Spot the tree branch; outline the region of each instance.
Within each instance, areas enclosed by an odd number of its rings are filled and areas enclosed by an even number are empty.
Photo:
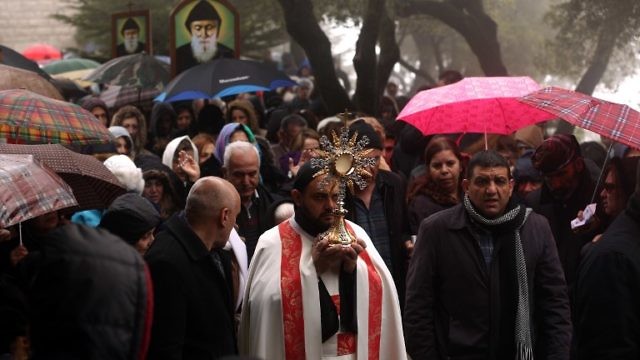
[[[331,45],[326,35],[321,29],[313,11],[313,6],[310,0],[278,0],[283,10],[287,30],[290,35],[304,50],[316,75],[316,84],[330,114],[340,113],[347,109],[352,107],[346,92],[339,82],[334,68],[331,50]]]
[[[354,68],[357,74],[355,98],[356,109],[370,115],[375,115],[378,109],[377,82],[377,76],[376,72],[377,62],[376,46],[380,29],[381,19],[381,14],[385,9],[385,0],[368,0],[367,8],[363,17],[363,23],[359,37],[356,44],[356,51],[353,60]]]
[[[428,73],[426,71],[422,71],[419,69],[413,66],[404,59],[401,56],[398,61],[399,64],[408,70],[421,77],[428,81],[429,83],[434,84],[436,83],[435,79]]]
[[[497,37],[497,24],[484,11],[481,0],[456,0],[440,2],[436,1],[425,1],[413,0],[408,2],[399,9],[401,15],[406,16],[419,13],[431,16],[443,22],[464,37],[473,52],[476,56],[485,75],[492,76],[507,75],[507,70],[502,61],[499,43]]]

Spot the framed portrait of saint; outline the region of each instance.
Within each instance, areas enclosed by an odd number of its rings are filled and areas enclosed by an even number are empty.
[[[151,54],[151,36],[149,10],[134,11],[112,14],[112,58],[144,52]]]
[[[196,65],[220,58],[237,58],[239,54],[239,18],[235,7],[225,0],[182,0],[172,11],[170,17],[170,45],[172,72],[174,76]]]

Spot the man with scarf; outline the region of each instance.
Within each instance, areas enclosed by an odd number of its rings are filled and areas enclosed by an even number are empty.
[[[422,220],[408,273],[404,323],[409,355],[414,359],[568,359],[571,335],[570,311],[566,284],[551,231],[546,219],[512,200],[513,184],[508,162],[499,153],[490,150],[477,153],[470,161],[462,184],[465,195],[462,203]]]
[[[338,185],[333,182],[321,184],[326,175],[314,176],[316,172],[308,161],[298,171],[291,194],[295,205],[295,216],[262,234],[259,240],[250,267],[239,334],[240,353],[265,359],[406,359],[399,303],[393,280],[383,261],[364,230],[348,220],[345,227],[359,240],[350,246],[330,245],[323,234],[334,222]]]
[[[593,244],[580,263],[576,285],[575,330],[575,359],[640,359],[640,310],[637,306],[640,302],[640,166],[637,170],[635,191],[629,200],[626,208],[607,229],[600,240]]]

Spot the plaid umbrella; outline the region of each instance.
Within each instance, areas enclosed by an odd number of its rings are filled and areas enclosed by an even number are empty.
[[[111,133],[91,113],[74,104],[56,100],[41,96],[26,90],[19,89],[0,91],[0,140],[4,139],[10,143],[58,143],[69,145],[103,144],[111,141]]]
[[[160,94],[161,90],[154,88],[143,89],[143,88],[131,86],[121,86],[111,85],[99,94],[100,99],[104,101],[109,108],[119,108],[125,105],[135,105],[140,108],[151,108],[153,104],[153,99]]]
[[[0,153],[9,154],[30,154],[57,173],[71,187],[80,207],[84,209],[98,209],[107,208],[115,198],[125,193],[126,189],[122,186],[116,177],[98,160],[91,156],[77,153],[67,149],[59,144],[34,145],[0,144]]]
[[[39,75],[34,72],[21,69],[10,66],[0,64],[0,90],[21,89],[25,89],[30,91],[53,99],[64,100],[62,96],[55,86],[45,78]]]
[[[640,149],[640,113],[625,105],[610,102],[577,92],[555,87],[548,87],[525,96],[519,99],[521,102],[547,112],[574,125],[594,132],[605,137],[625,144],[636,149]]]
[[[105,84],[123,86],[137,86],[145,89],[152,88],[162,88],[170,79],[169,65],[157,59],[153,56],[143,53],[119,57],[101,65],[84,79],[90,81]]]
[[[0,228],[5,228],[26,220],[61,209],[78,205],[71,189],[62,179],[49,169],[43,166],[30,155],[14,155],[0,154]]]

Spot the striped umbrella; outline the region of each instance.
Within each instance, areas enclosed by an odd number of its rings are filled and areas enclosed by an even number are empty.
[[[0,142],[17,143],[58,143],[66,145],[76,145],[103,144],[111,141],[111,135],[105,126],[89,112],[77,105],[48,98],[23,89],[0,91]]]
[[[72,151],[58,144],[37,145],[0,144],[0,153],[7,154],[30,154],[57,173],[71,187],[81,209],[98,209],[107,208],[115,198],[125,193],[126,189],[121,185],[119,181],[100,161],[89,155],[83,155]]]
[[[32,218],[65,208],[76,206],[77,202],[73,195],[71,188],[57,175],[53,171],[42,165],[31,155],[16,155],[0,154],[0,228],[5,228]]]

